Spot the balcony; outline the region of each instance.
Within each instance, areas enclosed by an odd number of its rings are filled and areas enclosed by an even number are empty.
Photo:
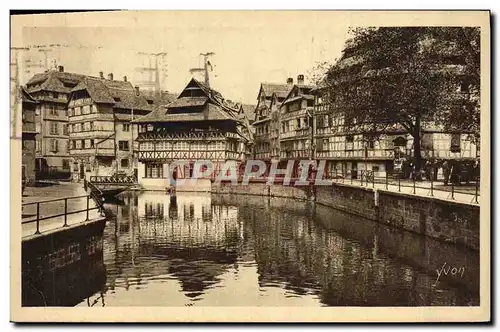
[[[190,140],[222,140],[227,138],[234,139],[238,139],[240,138],[238,134],[231,132],[207,131],[186,132],[172,133],[157,131],[151,131],[147,132],[143,132],[138,134],[138,140],[177,140],[181,141]]]
[[[370,149],[366,151],[366,154],[364,149],[359,149],[355,150],[328,150],[316,151],[316,159],[340,159],[338,160],[346,159],[351,159],[374,160],[385,160],[394,159],[394,150],[390,149]]]
[[[95,120],[114,121],[113,114],[93,113],[88,113],[86,114],[73,115],[69,116],[69,122],[72,123],[77,123],[83,121],[97,121]]]
[[[59,95],[59,97],[57,98],[53,98],[52,96],[44,95],[39,96],[41,97],[37,97],[37,100],[42,101],[54,102],[59,103],[66,104],[68,100],[68,97],[64,95]]]
[[[331,135],[336,133],[336,131],[334,128],[330,127],[323,127],[319,128],[316,128],[316,132],[315,136],[322,136]]]
[[[83,98],[79,99],[73,100],[69,103],[69,107],[78,106],[88,105],[92,105],[93,103],[92,99],[90,98]]]
[[[283,159],[296,159],[300,158],[304,159],[305,158],[309,158],[311,155],[311,150],[309,149],[302,149],[302,150],[282,151],[281,150],[280,157]]]
[[[303,117],[308,116],[309,113],[310,115],[313,108],[312,107],[308,107],[308,108],[295,111],[289,112],[282,114],[281,115],[280,120],[287,120],[299,117]]]
[[[305,127],[307,128],[303,128],[289,131],[281,133],[281,134],[280,138],[284,140],[291,139],[302,138],[311,136],[311,128],[309,127]]]
[[[271,137],[270,133],[266,133],[260,134],[255,133],[254,138],[255,142],[266,142],[270,140],[271,138]]]
[[[69,138],[72,139],[97,138],[96,139],[109,137],[109,136],[113,134],[115,132],[112,130],[88,130],[90,131],[70,132],[69,134]]]
[[[138,154],[139,160],[153,160],[151,161],[160,160],[222,160],[239,160],[244,157],[244,153],[240,152],[231,151],[225,150],[159,150],[155,151],[139,151]]]
[[[83,148],[78,148],[76,149],[70,149],[69,151],[71,156],[99,156],[114,157],[115,155],[115,149],[113,148],[98,148],[97,150],[94,148],[89,148],[81,149]]]
[[[270,159],[271,156],[270,152],[256,152],[255,155],[256,159]]]

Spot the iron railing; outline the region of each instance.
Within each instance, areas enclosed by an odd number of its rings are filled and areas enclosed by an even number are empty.
[[[86,212],[86,217],[85,221],[89,221],[89,212],[94,210],[98,210],[99,214],[104,217],[104,207],[101,199],[97,199],[92,195],[80,195],[82,196],[77,196],[62,198],[53,199],[28,203],[23,203],[22,208],[33,205],[36,205],[36,214],[34,219],[24,220],[22,222],[23,226],[25,224],[36,223],[36,230],[34,234],[40,234],[40,222],[46,220],[64,217],[64,222],[63,227],[68,227],[68,215]],[[40,211],[40,207],[44,204],[59,202],[64,202],[64,212],[50,215],[46,216],[42,216]],[[68,211],[68,201],[79,199],[83,199],[81,198],[86,198],[86,208],[78,210],[72,211]],[[90,207],[90,200],[94,200],[95,204],[95,207]]]
[[[135,176],[131,175],[130,176],[124,175],[114,175],[110,176],[91,176],[89,181],[86,183],[103,184],[133,184],[137,183],[137,180]]]
[[[385,176],[376,176],[373,171],[369,170],[353,171],[349,171],[345,172],[336,170],[333,175],[331,171],[328,175],[336,182],[375,188],[375,186],[380,187],[387,190],[395,190],[400,193],[404,188],[410,188],[410,193],[417,194],[417,190],[423,189],[426,190],[426,195],[434,197],[436,192],[444,192],[449,194],[444,198],[453,200],[457,199],[456,194],[460,194],[471,195],[470,203],[479,204],[480,190],[480,182],[478,178],[473,178],[462,181],[459,177],[448,183],[441,181],[434,180],[432,176],[426,181],[417,179],[417,176],[411,176],[407,178],[400,172],[385,172]],[[470,191],[465,191],[462,183],[474,185]]]

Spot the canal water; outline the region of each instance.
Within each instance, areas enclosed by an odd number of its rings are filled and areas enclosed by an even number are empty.
[[[161,192],[125,193],[116,202],[105,205],[110,217],[105,227],[103,238],[103,260],[106,278],[93,294],[82,299],[78,306],[464,306],[479,305],[479,257],[478,253],[448,245],[407,232],[386,227],[380,224],[309,202],[302,202],[290,199],[249,196],[219,196],[207,194],[179,193],[175,199]]]

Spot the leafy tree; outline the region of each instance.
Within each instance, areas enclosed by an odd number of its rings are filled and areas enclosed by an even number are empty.
[[[391,130],[404,130],[413,137],[415,165],[418,171],[421,166],[421,130],[424,124],[438,124],[449,130],[470,132],[479,127],[479,101],[473,101],[472,95],[479,93],[479,30],[474,28],[435,27],[376,27],[351,29],[352,38],[347,41],[340,59],[328,69],[323,83],[332,112],[343,116],[350,129],[370,138]]]

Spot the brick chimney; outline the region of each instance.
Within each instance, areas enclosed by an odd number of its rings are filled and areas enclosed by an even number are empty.
[[[123,76],[123,81],[126,82],[127,82],[127,76]]]
[[[58,67],[58,71],[60,72],[64,72],[64,66],[59,65]]]
[[[304,83],[304,75],[300,74],[297,77],[297,84],[299,85],[303,85]]]
[[[135,91],[137,96],[141,95],[140,94],[140,91],[139,86],[135,86]]]
[[[100,71],[99,73],[99,77],[102,79],[104,79],[104,76],[103,71]]]
[[[113,80],[113,73],[109,73],[108,76],[108,80]]]
[[[292,86],[293,84],[293,77],[292,79],[291,77],[287,79],[287,84],[288,86]]]

